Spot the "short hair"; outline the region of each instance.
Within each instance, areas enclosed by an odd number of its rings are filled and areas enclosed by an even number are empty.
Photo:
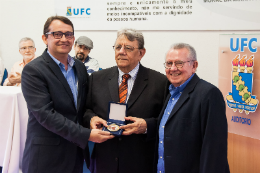
[[[73,24],[67,17],[61,16],[52,16],[48,18],[44,25],[43,33],[46,37],[47,39],[48,35],[46,33],[50,31],[49,27],[52,22],[52,21],[57,20],[59,20],[66,24],[70,25],[72,27],[73,31],[74,34],[74,29]]]
[[[174,50],[179,49],[181,49],[186,48],[189,52],[189,57],[187,57],[191,60],[193,60],[197,61],[197,58],[195,49],[190,45],[186,43],[176,43],[172,45],[170,49],[170,50],[172,49],[176,49]]]
[[[27,37],[22,38],[19,42],[19,49],[20,47],[21,42],[30,41],[32,41],[34,47],[35,47],[35,43],[34,42],[31,38]]]
[[[117,33],[117,39],[121,36],[123,35],[126,36],[129,41],[133,41],[137,40],[138,44],[138,48],[140,49],[144,49],[144,38],[142,33],[134,29],[125,28],[125,29],[118,30]]]

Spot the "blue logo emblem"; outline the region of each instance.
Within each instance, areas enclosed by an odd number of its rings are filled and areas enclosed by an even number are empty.
[[[253,72],[252,74],[254,62],[254,55],[250,56],[247,60],[247,55],[243,55],[241,59],[239,54],[232,60],[233,69],[231,74],[232,78],[232,92],[229,93],[226,97],[228,107],[230,107],[235,113],[238,109],[241,114],[244,110],[247,115],[249,115],[248,114],[256,111],[258,103],[258,101],[254,95],[252,94],[253,76]]]
[[[71,7],[67,7],[67,11],[66,16],[72,16]]]

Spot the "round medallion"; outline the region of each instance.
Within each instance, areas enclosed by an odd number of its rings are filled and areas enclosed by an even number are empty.
[[[119,126],[115,124],[112,124],[107,127],[107,129],[111,131],[118,131],[119,130]]]

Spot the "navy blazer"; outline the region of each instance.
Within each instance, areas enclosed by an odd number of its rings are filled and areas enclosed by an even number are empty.
[[[154,153],[157,118],[162,108],[165,97],[165,86],[167,82],[166,76],[158,72],[144,67],[141,64],[130,96],[127,103],[128,105],[127,116],[137,117],[145,119],[147,123],[147,134],[134,134],[127,136],[116,137],[100,144],[95,144],[92,156],[93,159],[96,163],[96,173],[151,173],[153,168],[153,159]],[[106,120],[108,119],[108,104],[110,101],[119,102],[118,67],[114,67],[93,73],[90,77],[89,96],[87,99],[87,109],[84,119],[86,126],[89,126],[90,120],[93,116],[98,116]]]
[[[45,50],[42,55],[32,61],[25,66],[22,73],[22,88],[23,94],[27,103],[29,115],[27,132],[27,136],[23,158],[22,169],[24,173],[48,172],[65,173],[71,173],[75,168],[75,162],[78,156],[80,150],[85,149],[87,145],[90,133],[90,129],[85,128],[81,126],[83,117],[87,91],[88,75],[85,67],[82,62],[75,60],[74,68],[78,78],[78,90],[77,107],[75,107],[71,90],[68,83],[57,64],[53,60]]]
[[[201,79],[195,74],[187,85],[172,111],[164,127],[164,150],[165,172],[168,173],[174,172],[179,173],[229,173],[229,168],[227,158],[227,123],[225,109],[225,102],[219,89],[213,85]],[[158,119],[157,130],[159,129],[160,122],[170,97],[170,94],[169,94]],[[154,171],[156,173],[158,158],[158,152],[156,152]],[[158,134],[157,132],[156,150],[158,151]]]

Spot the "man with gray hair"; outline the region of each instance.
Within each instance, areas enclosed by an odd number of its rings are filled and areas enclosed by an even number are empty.
[[[99,69],[99,65],[97,60],[93,58],[89,57],[89,52],[90,54],[91,49],[93,49],[93,43],[91,39],[85,36],[80,36],[75,42],[74,46],[75,54],[75,58],[76,58],[84,63],[85,66],[89,75],[91,75],[94,71],[98,71]]]
[[[144,47],[144,39],[141,32],[131,29],[118,30],[116,42],[114,43],[115,58],[117,65],[113,67],[94,73],[90,76],[89,91],[89,96],[87,99],[87,110],[84,116],[85,125],[93,129],[97,129],[107,125],[108,115],[108,105],[110,101],[115,102],[126,103],[128,106],[126,119],[128,124],[119,128],[124,130],[121,136],[108,140],[101,144],[95,144],[92,157],[94,172],[99,173],[151,173],[153,168],[153,159],[155,152],[155,138],[157,118],[162,108],[165,97],[165,87],[167,80],[163,74],[145,67],[139,63],[145,54],[146,50]]]
[[[19,43],[19,51],[23,58],[23,59],[19,61],[14,64],[11,70],[11,72],[7,79],[5,81],[3,85],[6,86],[20,86],[21,84],[21,74],[24,67],[27,64],[32,60],[35,58],[35,54],[36,50],[34,41],[30,38],[29,37],[25,37],[21,39]]]
[[[227,123],[225,111],[225,102],[219,89],[213,85],[199,78],[195,73],[198,66],[195,49],[190,45],[183,43],[177,43],[171,47],[166,56],[165,63],[164,63],[166,75],[169,81],[168,83],[169,93],[167,97],[162,111],[159,116],[157,127],[158,131],[156,141],[158,151],[155,158],[154,173],[169,173],[173,172],[182,173],[229,173],[229,166],[227,160]]]

